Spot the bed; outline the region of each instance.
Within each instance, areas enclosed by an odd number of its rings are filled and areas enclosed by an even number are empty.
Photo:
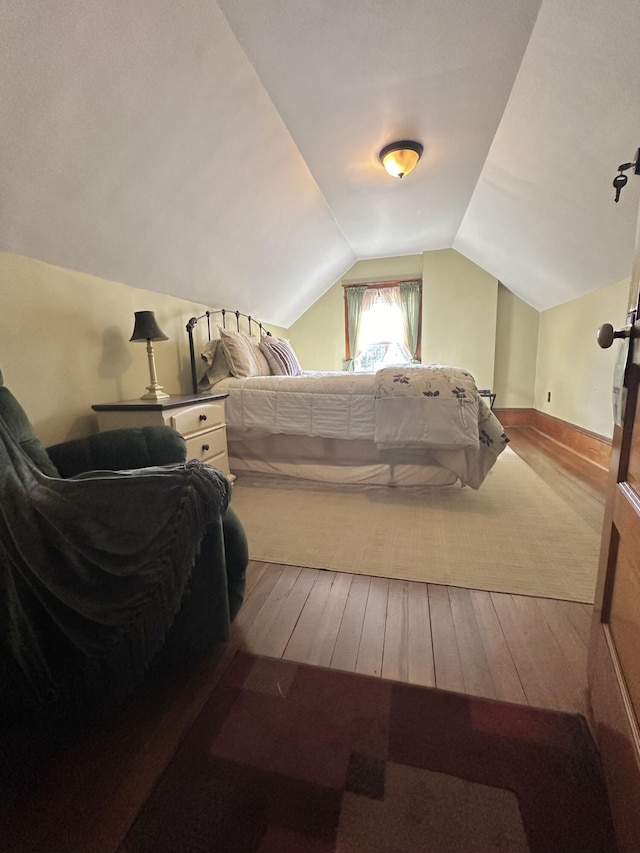
[[[466,370],[446,365],[393,365],[371,373],[302,371],[288,342],[271,335],[263,324],[246,315],[221,309],[188,321],[193,392],[208,390],[228,394],[225,411],[230,467],[235,474],[252,471],[326,482],[373,484],[391,486],[422,485],[445,486],[457,483],[478,489],[509,440],[503,428],[478,391],[473,377]],[[288,364],[271,357],[281,350],[294,360]],[[197,325],[204,320],[204,335],[197,335]],[[230,315],[235,329],[228,328]]]

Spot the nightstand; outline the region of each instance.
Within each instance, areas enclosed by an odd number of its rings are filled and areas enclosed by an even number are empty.
[[[169,425],[185,438],[187,445],[187,458],[205,462],[220,470],[232,480],[236,478],[230,472],[228,460],[224,404],[227,394],[205,394],[171,396],[162,400],[131,400],[107,404],[96,404],[91,407],[96,413],[100,431],[129,427],[138,427],[152,425]]]

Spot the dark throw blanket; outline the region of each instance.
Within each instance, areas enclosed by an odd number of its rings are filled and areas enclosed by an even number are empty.
[[[62,703],[66,713],[91,716],[139,682],[160,646],[178,610],[207,526],[219,519],[229,502],[229,483],[220,472],[199,462],[121,472],[93,472],[68,480],[52,478],[41,473],[21,450],[0,417],[0,574],[3,589],[0,599],[0,677],[2,681],[0,717],[9,718],[27,711],[54,709]]]

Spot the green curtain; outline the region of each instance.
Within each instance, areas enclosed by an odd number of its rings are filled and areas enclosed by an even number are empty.
[[[406,282],[399,285],[400,297],[400,304],[402,312],[404,326],[405,336],[412,358],[411,359],[413,363],[419,362],[417,355],[420,303],[420,281]]]
[[[367,286],[353,286],[345,289],[345,294],[347,302],[348,332],[348,336],[351,358],[343,360],[343,370],[348,371],[354,371],[354,360],[357,355],[358,344],[364,296],[367,291]]]

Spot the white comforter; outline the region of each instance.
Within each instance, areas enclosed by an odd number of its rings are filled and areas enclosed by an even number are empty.
[[[507,442],[502,426],[477,393],[474,378],[466,371],[441,365],[417,365],[409,367],[384,368],[375,373],[327,372],[306,372],[299,376],[265,376],[242,379],[228,378],[216,384],[215,390],[230,394],[226,402],[226,423],[229,428],[273,434],[289,434],[328,438],[372,440],[380,446],[413,446],[443,450],[476,449],[480,446],[490,447],[497,456]]]
[[[364,439],[375,440],[375,400],[374,375],[365,373],[327,372],[307,372],[299,376],[265,376],[242,379],[225,379],[215,385],[215,390],[229,393],[225,408],[226,423],[229,428],[275,434],[293,434],[327,438]]]
[[[386,368],[375,374],[335,372],[307,372],[300,376],[273,376],[223,380],[215,385],[215,390],[229,393],[225,410],[229,430],[250,430],[255,433],[298,435],[326,438],[372,440],[381,448],[413,447],[425,451],[432,460],[455,473],[462,483],[478,489],[508,441],[502,426],[478,394],[471,374],[437,365]]]

